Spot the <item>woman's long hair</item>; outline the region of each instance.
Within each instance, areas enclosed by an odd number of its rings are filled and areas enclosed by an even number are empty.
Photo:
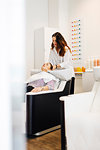
[[[55,33],[51,36],[53,37],[51,38],[56,37],[57,47],[56,51],[57,50],[60,49],[59,54],[59,56],[63,56],[62,57],[65,55],[66,51],[65,46],[67,47],[71,54],[71,49],[70,48],[67,44],[67,43],[62,35],[58,32]],[[54,47],[54,45],[52,41],[51,48],[52,50]]]

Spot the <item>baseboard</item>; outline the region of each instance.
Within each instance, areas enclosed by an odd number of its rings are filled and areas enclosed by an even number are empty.
[[[36,136],[40,136],[44,134],[48,133],[61,128],[61,125],[60,125],[53,127],[40,132],[33,134]]]

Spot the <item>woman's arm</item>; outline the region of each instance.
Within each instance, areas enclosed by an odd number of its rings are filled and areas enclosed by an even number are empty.
[[[34,88],[31,92],[38,92],[43,91],[54,90],[54,86],[56,81],[52,80],[50,81],[45,85],[47,86],[38,87]]]
[[[55,60],[54,54],[52,50],[50,50],[49,61],[49,63],[50,61],[53,66],[53,70],[61,68],[68,68],[69,66],[73,66],[72,63],[72,55],[68,49],[66,49],[66,52],[64,58],[64,62],[60,63],[61,64],[53,65],[54,64],[55,64],[54,58]]]
[[[52,64],[53,66],[54,62],[54,58],[53,60],[54,55],[53,50],[50,49],[49,57],[48,62]]]
[[[61,68],[60,64],[54,65],[55,63],[55,56],[56,58],[54,51],[52,50],[50,50],[49,58],[49,62],[53,65],[53,70]]]
[[[60,64],[56,64],[58,65],[53,65],[53,70],[61,68]]]

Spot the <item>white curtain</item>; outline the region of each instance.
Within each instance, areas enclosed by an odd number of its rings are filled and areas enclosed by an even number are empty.
[[[0,150],[20,150],[25,149],[24,143],[25,139],[22,133],[23,117],[22,113],[21,106],[22,101],[24,101],[24,88],[25,68],[25,39],[25,1],[23,0],[0,0]]]

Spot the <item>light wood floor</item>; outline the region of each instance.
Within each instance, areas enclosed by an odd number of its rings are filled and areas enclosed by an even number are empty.
[[[39,137],[38,138],[30,139],[27,140],[27,150],[61,150],[61,130],[60,129],[55,131],[54,131]]]

